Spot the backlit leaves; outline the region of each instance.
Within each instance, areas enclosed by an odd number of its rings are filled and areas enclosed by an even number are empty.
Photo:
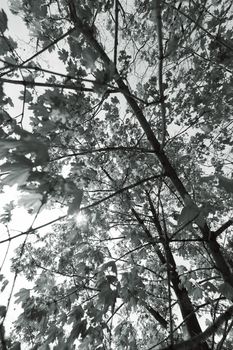
[[[25,288],[21,288],[15,295],[17,304],[18,303],[22,303],[27,302],[27,301],[30,296],[30,290]]]
[[[1,36],[0,37],[0,55],[5,55],[6,53],[10,53],[14,49],[17,47],[17,43],[10,37],[6,37],[3,35]]]
[[[1,273],[0,275],[1,288],[0,291],[3,292],[4,291],[9,282],[5,277],[4,279],[4,277]]]
[[[70,181],[66,181],[64,186],[65,194],[70,195],[73,197],[73,198],[70,204],[69,203],[68,214],[71,215],[78,212],[79,211],[82,200],[83,195],[83,191],[77,188],[74,183]]]
[[[2,305],[0,305],[0,319],[6,315],[6,306]]]
[[[0,167],[0,168],[4,175],[7,174],[1,181],[3,185],[7,185],[12,186],[15,184],[21,185],[25,184],[29,176],[30,170],[30,168],[26,166],[22,163],[5,163],[5,164]]]
[[[38,193],[27,193],[29,194],[24,193],[26,194],[21,194],[18,201],[18,205],[21,206],[25,207],[28,210],[32,209],[32,212],[36,212],[40,207],[42,203],[43,198],[42,194]]]
[[[232,80],[232,18],[230,1],[206,2],[181,1],[178,5],[172,2],[124,1],[26,1],[12,1],[13,12],[22,18],[29,32],[23,39],[17,32],[17,45],[10,36],[11,28],[4,11],[0,11],[1,42],[0,49],[1,100],[0,125],[1,186],[18,184],[17,205],[25,207],[32,216],[28,227],[32,227],[32,231],[12,232],[16,201],[2,210],[1,221],[9,232],[1,240],[12,242],[14,235],[23,241],[13,256],[13,267],[18,279],[22,273],[31,284],[30,289],[16,290],[16,303],[21,304],[24,312],[17,318],[13,337],[30,349],[82,349],[115,350],[174,347],[186,338],[180,324],[188,329],[188,338],[199,337],[198,319],[200,315],[215,321],[230,304],[232,289],[232,258],[230,237],[232,210]],[[217,346],[213,326],[211,335],[204,339],[212,349]],[[163,147],[159,144],[166,128],[166,135]],[[227,336],[220,327],[223,337],[233,338],[230,330]],[[2,279],[2,290],[6,291],[6,281]],[[15,109],[9,97],[14,99]]]
[[[47,146],[43,143],[38,140],[31,134],[26,132],[22,132],[18,127],[15,131],[21,136],[20,140],[10,138],[6,139],[1,139],[0,141],[1,153],[1,157],[9,156],[10,152],[14,156],[15,153],[17,159],[17,155],[21,155],[34,154],[34,165],[40,165],[46,163],[48,160],[48,153]],[[25,158],[21,157],[22,166],[27,161]]]
[[[4,10],[2,9],[0,12],[0,27],[1,33],[4,33],[7,28],[8,28],[7,23],[8,23],[8,19],[6,14]]]

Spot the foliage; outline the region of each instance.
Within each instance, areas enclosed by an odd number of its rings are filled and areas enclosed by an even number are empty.
[[[11,14],[1,10],[0,15],[0,153],[1,189],[18,184],[19,198],[5,206],[1,219],[10,236],[0,242],[11,242],[18,237],[23,238],[12,259],[12,271],[15,276],[8,305],[0,305],[0,336],[2,349],[60,349],[98,350],[117,349],[121,350],[152,349],[231,349],[233,342],[232,323],[233,263],[231,230],[233,199],[232,158],[233,10],[231,1],[190,0],[186,1],[134,0],[102,0],[98,1],[82,0],[21,1],[11,0]],[[24,206],[32,216],[32,223],[29,229],[16,235],[8,230],[16,206]],[[28,29],[30,46],[24,48],[25,38],[11,34],[10,19],[13,15],[20,18]],[[6,335],[4,329],[10,301],[22,306],[22,312],[14,323],[12,334]],[[60,209],[63,215],[40,226],[35,225],[36,219]],[[15,291],[15,280],[23,275],[31,285]],[[9,87],[20,86],[20,92],[9,96]],[[0,275],[2,292],[7,285],[6,276]],[[21,113],[16,114],[20,102]]]

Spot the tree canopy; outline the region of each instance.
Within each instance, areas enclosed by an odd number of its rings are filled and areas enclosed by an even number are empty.
[[[149,350],[153,349],[174,350],[231,350],[233,343],[233,258],[232,217],[233,191],[232,165],[233,125],[233,8],[231,0],[142,0],[21,0],[10,0],[10,14],[0,10],[0,160],[1,192],[8,186],[18,185],[18,198],[5,205],[1,220],[9,235],[1,238],[2,252],[14,241],[21,239],[12,259],[13,282],[7,305],[0,305],[0,349],[8,349]],[[30,228],[22,233],[9,230],[13,210],[20,206],[25,207],[32,218]],[[23,310],[13,325],[12,334],[5,334],[5,324],[9,305],[13,302]],[[21,18],[28,31],[28,38],[11,34],[10,17]],[[15,283],[22,275],[31,286],[16,290]],[[0,274],[1,292],[6,288],[8,275]],[[54,220],[49,220],[49,214],[58,210],[63,213]],[[36,226],[37,217],[45,215],[47,222]]]

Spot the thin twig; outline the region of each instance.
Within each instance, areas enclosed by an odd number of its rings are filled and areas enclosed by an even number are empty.
[[[24,232],[22,232],[14,236],[12,236],[6,239],[0,241],[0,245],[2,243],[8,242],[16,238],[20,237],[24,235],[31,234],[40,229],[50,225],[63,219],[68,216],[66,215],[65,215],[51,221],[41,225],[34,228],[30,228],[30,229]]]
[[[9,240],[8,239],[8,243],[4,257],[0,268],[0,273],[2,269],[6,260],[9,250],[11,241]],[[8,238],[10,238],[10,235],[8,226],[5,228],[7,228]]]
[[[39,87],[58,88],[66,89],[84,92],[94,92],[93,88],[90,88],[84,87],[79,84],[78,86],[74,84],[67,84],[51,83],[37,82],[33,81],[21,80],[10,79],[4,78],[0,78],[0,82],[2,82],[17,85],[21,85],[25,87],[27,86],[32,88],[33,87],[37,86]]]
[[[113,317],[120,309],[125,303],[126,302],[122,302],[122,304],[118,305],[120,306],[116,308],[116,309],[108,319],[105,323],[108,323]]]
[[[216,238],[215,239],[229,227],[232,225],[233,225],[233,220],[231,219],[229,220],[222,225],[219,229],[213,232],[212,231],[212,235]]]
[[[21,119],[19,123],[22,125],[23,120],[25,111],[26,95],[27,89],[25,85],[24,86],[23,100],[23,104],[22,109]]]
[[[104,147],[93,149],[80,149],[79,152],[76,153],[76,152],[60,156],[50,160],[50,162],[57,161],[64,158],[76,156],[81,156],[95,153],[102,152],[109,152],[114,151],[112,152],[125,151],[139,152],[148,153],[154,153],[154,150],[150,149],[143,148],[132,146],[115,146],[117,147],[111,146],[107,146],[109,147]]]
[[[97,205],[98,205],[103,202],[111,198],[124,192],[140,185],[151,180],[158,178],[159,178],[164,175],[154,175],[147,178],[142,179],[138,181],[135,183],[129,185],[125,187],[121,188],[108,196],[96,201],[96,202],[93,203],[81,208],[80,210],[83,210],[88,209]]]
[[[44,52],[46,51],[54,45],[63,39],[77,29],[74,27],[70,29],[61,36],[53,41],[30,57],[16,67],[16,68],[14,67],[5,72],[1,74],[0,75],[1,78],[3,76],[14,71],[17,69],[22,67],[27,63],[43,53]]]
[[[193,350],[197,349],[197,346],[205,341],[221,326],[223,322],[228,320],[232,317],[233,313],[233,306],[231,306],[217,318],[216,321],[211,324],[206,330],[199,334],[186,341],[170,346],[160,349],[163,350],[187,350],[185,349]],[[153,346],[146,350],[148,350],[152,349],[156,346]]]
[[[114,64],[116,68],[117,66],[117,55],[118,39],[118,15],[119,11],[118,6],[118,0],[115,0],[115,30],[114,47]]]
[[[226,42],[221,40],[218,36],[215,35],[210,32],[199,23],[198,22],[198,18],[197,20],[193,19],[190,15],[186,13],[179,8],[179,9],[175,6],[170,3],[169,4],[165,2],[168,6],[170,6],[177,11],[182,15],[188,19],[191,22],[195,24],[195,27],[197,27],[207,34],[211,39],[216,41],[231,51],[233,51],[233,47]]]

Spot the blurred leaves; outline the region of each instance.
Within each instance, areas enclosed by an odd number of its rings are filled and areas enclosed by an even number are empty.
[[[21,288],[15,295],[16,299],[16,303],[22,303],[27,302],[30,296],[30,290],[25,288]]]
[[[229,179],[226,177],[222,175],[218,175],[219,185],[219,187],[223,188],[226,192],[231,193],[233,193],[233,179]]]
[[[0,27],[1,33],[4,33],[8,27],[8,19],[6,14],[4,10],[2,9],[0,12]]]

